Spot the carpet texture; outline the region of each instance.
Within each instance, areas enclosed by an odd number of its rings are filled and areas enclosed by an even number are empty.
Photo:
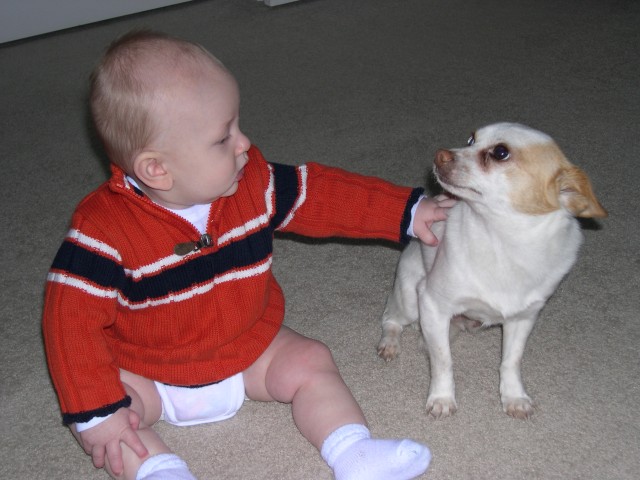
[[[44,280],[77,201],[107,178],[105,157],[91,132],[86,109],[87,76],[106,45],[116,36],[134,28],[149,27],[200,42],[220,58],[237,77],[242,93],[242,128],[270,161],[293,164],[316,161],[410,185],[425,185],[436,148],[462,146],[474,128],[496,121],[519,121],[551,134],[571,160],[590,174],[596,193],[611,217],[584,227],[585,240],[578,262],[546,306],[528,344],[523,365],[524,382],[539,409],[530,421],[514,420],[501,412],[498,390],[501,330],[460,335],[452,344],[459,411],[454,417],[436,422],[424,413],[429,368],[416,331],[405,331],[402,356],[388,364],[376,357],[380,318],[400,249],[380,242],[318,241],[278,238],[273,267],[288,299],[286,325],[327,344],[377,437],[410,437],[429,445],[435,457],[424,479],[636,479],[640,474],[640,353],[639,157],[640,145],[640,3],[630,0],[505,1],[419,0],[304,0],[274,9],[254,0],[209,0],[189,3],[0,46],[0,158],[2,162],[2,265],[0,479],[107,479],[94,467],[61,423],[57,402],[46,368],[40,326]],[[159,424],[157,429],[200,479],[331,479],[331,471],[295,428],[287,405],[247,402],[235,418],[218,424],[187,428]]]

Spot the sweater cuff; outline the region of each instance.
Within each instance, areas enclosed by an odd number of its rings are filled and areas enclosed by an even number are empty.
[[[403,215],[400,228],[400,244],[406,245],[410,241],[411,237],[409,234],[409,230],[412,225],[413,220],[413,216],[412,212],[417,203],[424,194],[424,188],[414,188],[407,201]]]
[[[107,405],[98,409],[76,413],[63,413],[63,424],[68,425],[74,423],[86,423],[96,417],[104,417],[114,413],[121,408],[128,408],[131,404],[131,397],[125,395],[125,398],[120,401],[113,404]]]

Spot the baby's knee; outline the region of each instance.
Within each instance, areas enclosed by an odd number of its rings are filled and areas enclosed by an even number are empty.
[[[150,426],[154,424],[160,419],[162,412],[162,405],[160,396],[153,381],[127,371],[121,369],[121,380],[127,394],[131,397],[132,401],[130,409],[137,413],[143,425]]]
[[[311,371],[338,371],[330,349],[325,344],[319,341],[311,339],[307,339],[305,343],[298,351],[295,360],[299,368]]]

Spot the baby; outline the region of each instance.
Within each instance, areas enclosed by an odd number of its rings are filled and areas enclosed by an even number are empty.
[[[271,270],[274,231],[284,231],[317,237],[379,238],[406,243],[412,234],[431,245],[438,243],[430,229],[433,222],[444,220],[451,200],[423,198],[421,190],[399,187],[385,181],[311,163],[297,167],[267,162],[239,128],[239,90],[233,75],[202,46],[154,32],[135,32],[114,41],[91,77],[91,106],[93,118],[112,165],[112,177],[80,203],[72,217],[71,228],[52,265],[47,282],[43,327],[48,364],[63,414],[63,419],[96,467],[103,467],[116,479],[194,479],[186,464],[166,446],[152,426],[161,419],[176,425],[191,425],[224,420],[236,414],[245,399],[290,403],[297,429],[321,454],[339,480],[411,479],[425,472],[431,457],[428,448],[411,440],[371,439],[364,415],[342,379],[327,347],[282,325],[285,300]]]

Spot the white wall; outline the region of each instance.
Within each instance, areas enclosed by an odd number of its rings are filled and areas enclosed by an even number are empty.
[[[191,0],[0,0],[0,43],[19,39],[120,16],[148,10],[173,4],[182,3]]]

